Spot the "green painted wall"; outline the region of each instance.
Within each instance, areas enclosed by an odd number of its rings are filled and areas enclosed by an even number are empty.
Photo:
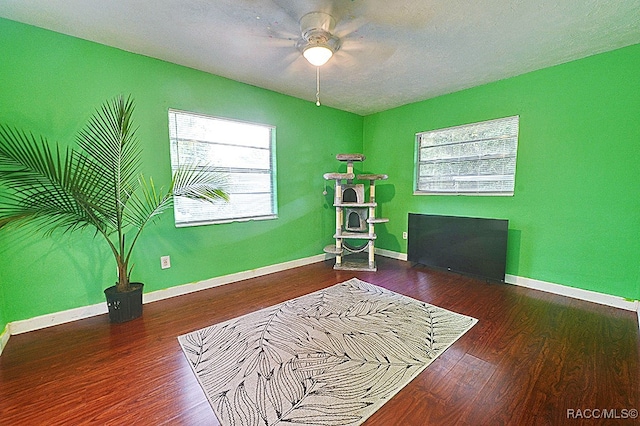
[[[136,118],[144,151],[144,172],[165,185],[170,177],[167,108],[176,108],[277,126],[278,199],[279,219],[175,229],[171,212],[163,217],[160,224],[145,231],[138,247],[133,278],[146,282],[146,292],[319,254],[333,233],[332,192],[323,197],[323,173],[341,168],[334,155],[340,152],[362,152],[368,156],[362,171],[389,174],[390,178],[377,188],[381,216],[390,217],[390,223],[377,227],[379,247],[406,253],[406,241],[401,239],[410,212],[506,218],[511,221],[507,273],[636,299],[640,298],[640,246],[635,242],[640,226],[640,181],[638,177],[640,130],[640,45],[634,46],[376,114],[364,118],[183,67],[9,21],[0,19],[0,120],[56,140],[69,141],[99,104],[120,93],[133,94],[137,104]],[[0,231],[0,330],[9,322],[105,301],[101,291],[115,281],[115,266],[105,245],[88,233],[56,238],[35,237],[23,230]],[[414,136],[416,132],[506,116],[520,114],[520,142],[515,197],[453,197],[412,195]],[[172,269],[161,270],[159,257],[171,255]]]
[[[407,229],[407,212],[502,218],[510,220],[507,274],[521,276],[636,299],[640,299],[640,246],[638,240],[640,222],[640,44],[629,47],[372,115],[365,118],[364,150],[369,171],[389,174],[390,178],[380,192],[381,214],[390,218],[390,222],[379,230],[378,247],[406,252],[406,242],[399,236]],[[520,128],[515,195],[511,197],[432,196],[412,196],[414,145],[414,136],[417,132],[507,116],[520,115]]]
[[[0,20],[0,120],[55,140],[70,141],[95,108],[118,94],[132,94],[137,104],[135,116],[144,152],[144,173],[165,186],[170,181],[170,167],[167,110],[173,108],[273,125],[278,129],[276,147],[279,219],[175,229],[172,213],[166,214],[158,225],[145,230],[133,259],[135,265],[132,278],[144,282],[146,292],[320,254],[333,235],[334,210],[324,195],[323,173],[337,168],[336,153],[362,150],[363,117],[326,107],[318,108],[312,103],[172,64],[6,20]],[[0,232],[0,267],[2,283],[0,294],[0,330],[9,322],[105,301],[102,289],[116,282],[115,264],[105,244],[89,232],[68,237],[44,238],[19,229]],[[172,267],[161,271],[159,258],[170,254]]]

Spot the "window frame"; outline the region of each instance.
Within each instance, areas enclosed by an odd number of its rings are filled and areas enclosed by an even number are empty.
[[[515,185],[518,141],[519,137],[519,115],[505,117],[415,133],[414,170],[414,176],[413,195],[456,195],[479,196],[513,196],[515,192]],[[456,168],[454,164],[467,162],[467,166],[475,161],[479,169],[481,161],[502,160],[512,158],[513,163],[509,164],[508,160],[502,162],[512,167],[513,171],[506,174],[486,174],[466,175],[453,173],[440,175],[439,183],[453,185],[454,188],[420,189],[421,178],[434,175],[421,174],[422,166],[431,165],[436,169],[438,164],[443,165],[450,165],[451,170]],[[433,158],[425,159],[421,158],[422,149],[436,149],[451,146],[455,152],[455,147],[467,144],[480,144],[488,142],[498,142],[503,141],[503,151],[499,153],[480,153],[476,155],[440,156],[434,155]],[[470,137],[466,139],[456,138],[456,132],[461,133],[473,134],[473,130],[493,127],[496,129],[514,127],[513,121],[515,121],[515,133],[504,133],[498,136],[486,137]],[[481,182],[499,182],[501,179],[490,179],[498,176],[509,177],[511,179],[502,179],[502,184],[512,182],[508,190],[482,189]],[[437,134],[444,134],[460,140],[444,143],[437,143],[426,146],[422,145],[423,138],[431,136],[435,139]],[[457,189],[458,182],[470,182],[476,184],[476,189]],[[434,179],[433,183],[437,185],[438,181]],[[469,178],[474,175],[477,179]],[[506,148],[507,143],[512,144]]]
[[[176,109],[168,108],[168,120],[169,140],[172,172],[182,165],[177,157],[177,146],[174,148],[174,143],[180,143],[181,139],[205,145],[209,148],[213,145],[228,147],[236,147],[243,150],[250,149],[268,149],[269,169],[261,169],[270,175],[269,182],[269,191],[262,194],[270,194],[270,212],[265,214],[245,215],[234,215],[222,217],[211,217],[204,219],[195,219],[178,221],[178,209],[183,207],[179,201],[179,197],[174,195],[174,222],[176,227],[187,227],[214,224],[218,224],[276,219],[278,219],[277,193],[276,152],[276,127],[272,125],[241,120]],[[243,124],[261,127],[269,131],[269,139],[268,148],[262,148],[250,145],[229,143],[228,141],[209,141],[181,138],[176,127],[175,139],[171,127],[178,124],[172,118],[172,113],[174,117],[180,115],[235,124]],[[222,167],[216,166],[216,169],[229,176],[233,174],[253,173],[249,170],[259,170],[254,168]],[[214,204],[228,203],[223,200],[216,200]],[[229,203],[233,202],[233,193],[231,190]],[[186,203],[198,201],[190,200],[185,200]]]

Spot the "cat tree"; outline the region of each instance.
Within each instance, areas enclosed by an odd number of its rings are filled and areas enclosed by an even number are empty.
[[[374,242],[376,238],[375,229],[376,224],[388,222],[388,218],[377,218],[375,214],[377,205],[375,198],[375,181],[388,179],[386,174],[360,174],[356,176],[353,171],[353,163],[365,161],[365,156],[361,154],[337,154],[336,159],[347,164],[346,173],[324,173],[325,180],[335,180],[335,187],[334,206],[336,210],[336,222],[335,245],[330,245],[324,248],[325,253],[335,254],[336,258],[334,269],[341,270],[351,270],[376,271],[375,254],[375,246]],[[368,260],[344,260],[345,252],[356,253],[364,251],[368,251]],[[365,200],[365,183],[354,183],[354,180],[369,182],[369,200]],[[358,247],[351,243],[358,240],[365,240],[364,244]]]

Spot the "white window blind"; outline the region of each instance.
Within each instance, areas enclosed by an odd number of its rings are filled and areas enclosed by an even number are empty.
[[[229,195],[229,201],[220,200],[213,203],[197,201],[177,196],[174,200],[174,206],[176,226],[186,226],[256,219],[266,219],[275,218],[277,213],[275,183],[275,130],[273,126],[249,123],[173,110],[169,110],[169,120],[172,169],[176,169],[184,164],[198,164],[216,167],[225,177],[225,184],[224,188]]]
[[[519,125],[519,116],[503,118],[443,129],[423,132],[416,134],[416,171],[414,194],[492,195],[514,195],[515,175]]]

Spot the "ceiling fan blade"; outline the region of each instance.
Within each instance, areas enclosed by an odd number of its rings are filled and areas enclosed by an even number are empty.
[[[360,29],[367,24],[366,20],[361,17],[352,17],[347,20],[337,21],[337,27],[336,25],[335,35],[341,39],[345,39],[351,37],[357,37]]]
[[[394,54],[397,48],[385,43],[372,41],[368,42],[361,40],[347,40],[343,41],[342,47],[335,54],[332,60],[337,68],[351,70],[359,68],[368,68],[381,65],[388,61]]]
[[[256,36],[252,38],[254,41],[256,49],[263,48],[278,48],[295,49],[296,39],[292,39],[285,37],[266,36]]]

